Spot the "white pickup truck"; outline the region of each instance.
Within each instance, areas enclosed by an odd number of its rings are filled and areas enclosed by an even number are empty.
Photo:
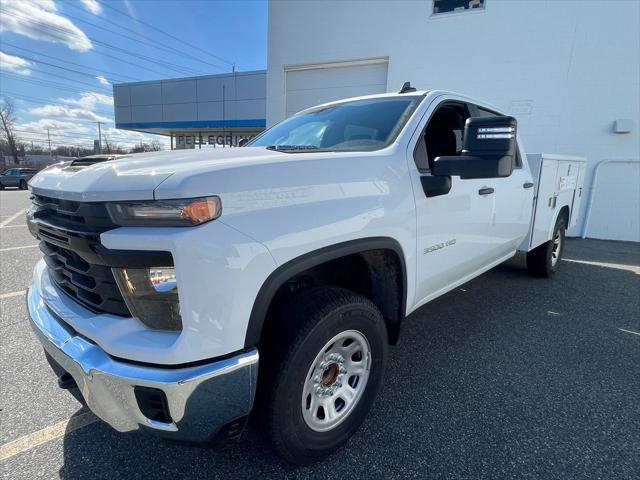
[[[308,109],[267,130],[243,148],[158,152],[107,159],[86,159],[46,169],[31,179],[32,203],[26,217],[43,253],[26,296],[32,324],[62,388],[68,388],[98,416],[119,431],[148,430],[183,441],[205,441],[238,436],[252,411],[276,450],[289,461],[304,464],[322,457],[346,442],[367,415],[382,380],[388,345],[396,345],[404,318],[424,304],[514,256],[518,250],[526,251],[528,270],[538,276],[551,276],[559,266],[566,228],[576,221],[585,163],[579,158],[524,155],[517,141],[516,120],[474,99],[444,91],[417,91],[406,84],[400,92],[345,100]]]

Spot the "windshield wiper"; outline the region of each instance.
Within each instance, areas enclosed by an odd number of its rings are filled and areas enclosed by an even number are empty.
[[[264,148],[271,150],[276,151],[301,151],[318,150],[318,147],[313,145],[272,145]]]

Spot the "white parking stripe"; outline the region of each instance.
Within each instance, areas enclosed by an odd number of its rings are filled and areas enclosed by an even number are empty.
[[[24,210],[23,210],[18,211],[18,212],[6,219],[1,222],[0,223],[0,227],[4,227],[4,226],[9,224],[10,223],[15,219],[24,214]]]
[[[24,295],[26,292],[26,290],[22,290],[20,291],[12,292],[8,293],[0,294],[0,300],[14,297]]]
[[[640,333],[638,332],[628,330],[620,328],[618,328],[619,330],[623,332],[640,336]]]
[[[7,225],[0,227],[1,228],[5,228],[3,229],[10,228],[20,228],[27,227],[27,225],[25,224],[21,224],[19,225]]]
[[[24,246],[12,247],[1,249],[0,248],[0,252],[2,252],[18,250],[30,248],[35,248],[39,246],[36,244],[32,245],[28,245]]]
[[[6,444],[0,446],[0,461],[5,460],[26,451],[84,427],[97,421],[98,419],[92,412],[87,412],[82,414],[60,422],[30,434],[26,435]]]

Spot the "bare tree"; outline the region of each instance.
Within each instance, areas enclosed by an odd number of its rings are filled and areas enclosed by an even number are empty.
[[[131,153],[136,153],[149,152],[158,151],[162,150],[162,146],[161,142],[155,140],[147,143],[140,141],[140,143],[135,145],[131,150]]]
[[[18,152],[14,130],[15,116],[14,106],[12,100],[6,97],[3,97],[2,105],[0,103],[0,139],[5,140],[8,145],[10,153],[14,160],[15,164],[19,164]]]

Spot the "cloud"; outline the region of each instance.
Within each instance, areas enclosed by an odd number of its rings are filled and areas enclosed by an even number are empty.
[[[107,78],[103,76],[102,76],[96,76],[95,78],[102,84],[108,86],[112,84],[107,80]]]
[[[16,125],[16,129],[23,131],[19,133],[20,141],[34,142],[39,145],[47,146],[47,127],[50,132],[52,141],[56,146],[60,145],[77,146],[87,148],[93,148],[93,140],[98,138],[97,124],[91,122],[102,122],[103,147],[106,148],[107,143],[114,149],[116,145],[128,150],[141,142],[148,143],[159,140],[165,149],[170,149],[170,141],[168,137],[159,136],[126,130],[121,130],[111,126],[113,119],[108,116],[99,115],[95,110],[106,110],[105,106],[113,107],[113,96],[95,92],[85,92],[75,98],[55,98],[56,105],[48,105],[28,110],[29,114],[41,117],[33,121]]]
[[[101,5],[95,0],[80,0],[84,7],[94,15],[98,15],[102,10]]]
[[[76,105],[86,109],[94,109],[98,105],[102,105],[113,106],[113,96],[95,92],[87,92],[81,94],[79,99],[67,98],[61,98],[57,100],[57,103],[64,103],[70,105]]]
[[[57,117],[69,119],[80,119],[89,120],[97,122],[110,122],[114,119],[98,112],[98,106],[106,105],[113,106],[113,97],[108,95],[95,92],[86,92],[81,94],[79,98],[60,98],[56,100],[55,104],[48,104],[43,106],[31,108],[28,112],[30,114],[45,117]]]
[[[18,124],[15,129],[38,132],[38,131],[46,133],[48,127],[53,134],[54,130],[58,133],[63,133],[67,134],[71,132],[84,134],[85,133],[93,133],[93,128],[87,126],[87,124],[53,119],[42,118],[31,122]]]
[[[14,72],[23,75],[30,75],[32,71],[28,68],[31,66],[31,63],[19,57],[13,56],[0,51],[0,68],[4,70]]]
[[[64,44],[73,50],[82,51],[89,51],[93,46],[86,34],[68,19],[59,13],[53,0],[40,0],[36,2],[28,0],[2,0],[3,15],[0,24],[0,31],[9,31],[35,39]]]
[[[59,117],[73,119],[82,119],[104,122],[109,122],[113,119],[94,113],[91,109],[70,107],[59,105],[45,105],[45,106],[33,108],[29,110],[29,113],[33,115]]]

